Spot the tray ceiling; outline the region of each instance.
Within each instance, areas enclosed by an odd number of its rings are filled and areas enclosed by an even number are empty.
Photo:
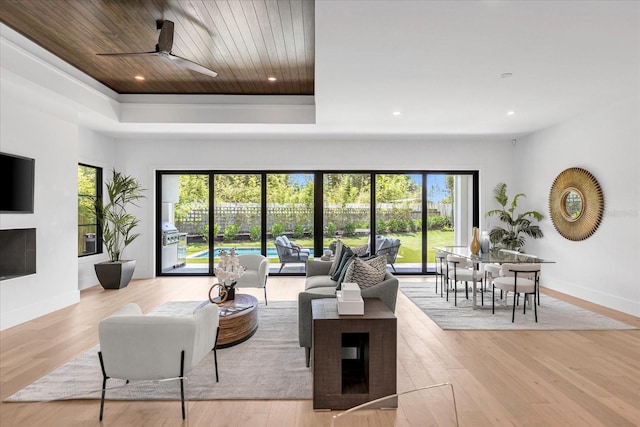
[[[3,1],[0,10],[0,21],[55,55],[120,94],[210,94],[251,95],[312,95],[314,91],[314,2],[310,0],[263,1],[139,0],[130,1],[100,0],[22,0],[18,1]],[[172,53],[200,64],[218,72],[215,78],[186,69],[163,57],[124,57],[98,56],[97,53],[153,51],[158,40],[157,21],[168,20],[176,23]],[[144,77],[144,81],[135,80],[136,75]]]

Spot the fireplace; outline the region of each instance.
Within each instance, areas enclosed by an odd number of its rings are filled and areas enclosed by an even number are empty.
[[[0,280],[4,280],[36,273],[36,228],[29,229],[18,229],[0,230]]]

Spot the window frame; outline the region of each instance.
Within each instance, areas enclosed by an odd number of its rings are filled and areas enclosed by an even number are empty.
[[[94,198],[94,204],[102,201],[103,193],[103,168],[98,166],[82,163],[78,163],[78,168],[82,167],[94,169],[95,171],[96,182],[94,183],[95,187],[95,195],[91,194],[80,194],[79,182],[77,190],[78,204],[78,222],[77,227],[78,239],[80,236],[80,231],[82,227],[95,226],[95,250],[92,252],[80,252],[80,248],[78,248],[78,258],[101,254],[103,253],[103,249],[102,228],[100,220],[96,212],[95,218],[96,222],[94,223],[79,224],[80,214],[80,198]]]

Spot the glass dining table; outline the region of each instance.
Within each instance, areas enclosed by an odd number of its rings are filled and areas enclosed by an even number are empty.
[[[484,269],[484,264],[496,264],[513,263],[517,264],[530,263],[554,263],[555,261],[541,258],[535,255],[527,254],[512,250],[500,249],[492,249],[487,252],[479,252],[477,255],[472,253],[468,246],[444,246],[442,247],[434,247],[434,250],[447,254],[463,257],[472,262],[474,266],[473,272],[472,301],[473,308],[481,308],[477,303],[477,291],[476,284],[477,274],[481,273]]]

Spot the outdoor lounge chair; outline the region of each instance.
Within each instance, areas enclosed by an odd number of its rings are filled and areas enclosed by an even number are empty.
[[[301,248],[293,243],[284,235],[277,237],[274,243],[276,247],[279,259],[281,264],[279,272],[281,272],[286,263],[306,263],[310,254],[310,250],[307,248]]]
[[[400,244],[401,244],[399,239],[395,239],[391,237],[386,237],[380,246],[376,251],[376,256],[387,256],[387,264],[390,264],[394,272],[396,271],[394,264],[398,255]]]

